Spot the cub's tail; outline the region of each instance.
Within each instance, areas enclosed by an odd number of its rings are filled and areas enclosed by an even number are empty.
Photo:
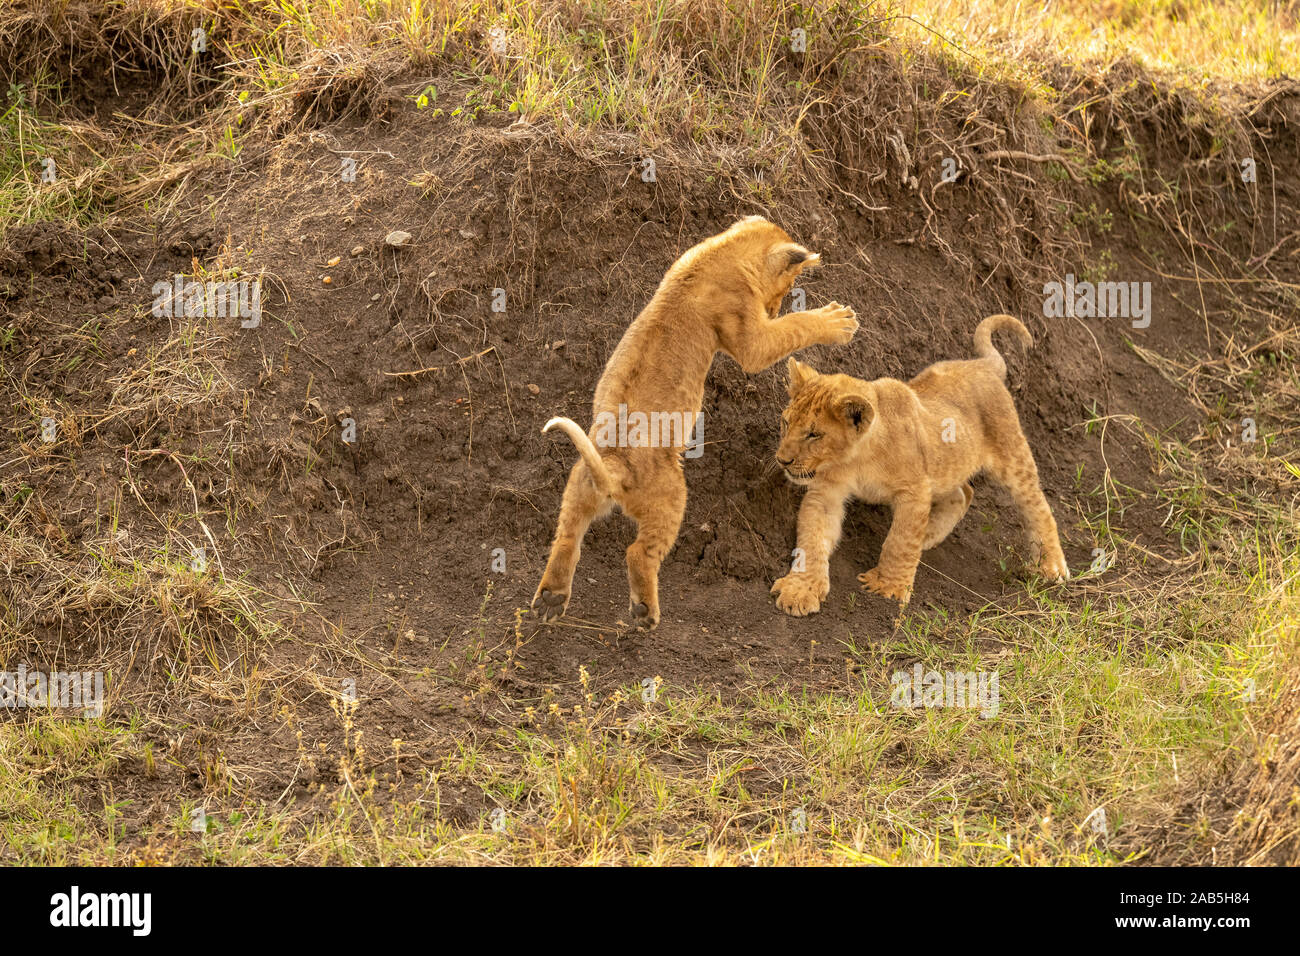
[[[1005,362],[992,343],[992,334],[999,329],[1013,329],[1027,348],[1033,346],[1033,339],[1026,327],[1015,317],[1005,314],[995,314],[981,321],[974,333],[974,341],[976,352],[980,358],[987,359],[994,363],[999,375],[1005,380],[1006,368]]]
[[[570,438],[587,466],[598,489],[608,497],[615,497],[618,490],[617,485],[612,474],[590,438],[575,421],[564,417],[556,417],[549,420],[542,430],[544,434],[554,428],[558,428]]]

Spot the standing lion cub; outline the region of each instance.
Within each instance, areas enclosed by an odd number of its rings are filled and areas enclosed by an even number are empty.
[[[836,303],[778,317],[779,306],[801,271],[819,264],[820,257],[798,244],[778,226],[752,215],[691,248],[668,269],[654,296],[623,335],[596,386],[590,435],[569,418],[551,418],[542,431],[558,427],[573,441],[581,457],[569,475],[548,563],[526,619],[535,622],[560,617],[567,608],[582,539],[593,519],[609,513],[616,504],[639,525],[636,539],[626,551],[632,624],[652,630],[661,618],[657,588],[659,567],[675,542],[686,505],[686,487],[681,459],[693,425],[699,442],[698,417],[708,370],[718,350],[733,356],[748,373],[757,372],[795,351],[816,344],[846,344],[859,326],[853,311]]]
[[[781,610],[796,617],[816,612],[829,591],[829,557],[839,541],[846,502],[853,498],[891,505],[894,517],[876,567],[857,576],[869,590],[907,604],[922,551],[942,542],[965,514],[974,496],[968,479],[985,470],[1011,493],[1028,526],[1032,559],[1049,581],[1070,578],[1054,519],[1040,487],[1036,466],[1005,383],[1006,365],[990,341],[994,330],[1011,329],[1028,347],[1033,341],[1023,323],[1007,314],[984,318],[973,335],[978,359],[936,363],[907,383],[885,377],[869,382],[841,374],[823,375],[791,358],[789,365],[791,402],[783,413],[782,438],[776,457],[792,482],[808,487],[798,515],[797,540],[805,566],[777,580],[771,589]]]

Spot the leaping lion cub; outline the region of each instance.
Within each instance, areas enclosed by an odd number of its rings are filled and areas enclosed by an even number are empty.
[[[1047,580],[1070,578],[1054,519],[1040,487],[1036,466],[1005,383],[1006,365],[990,341],[994,330],[1013,330],[1027,347],[1033,340],[1022,322],[1007,314],[984,318],[973,335],[978,359],[935,363],[906,384],[886,377],[869,382],[841,374],[823,375],[791,358],[789,365],[791,402],[783,413],[782,438],[776,457],[791,481],[807,487],[798,516],[797,541],[805,562],[803,570],[779,578],[771,589],[781,610],[796,617],[817,612],[829,591],[829,557],[839,541],[846,503],[852,498],[891,505],[894,516],[876,567],[857,577],[871,591],[907,604],[922,551],[941,543],[965,514],[975,494],[968,480],[983,470],[1008,489],[1027,522],[1032,559]]]
[[[581,456],[569,475],[550,557],[526,619],[546,621],[565,613],[582,540],[592,520],[609,513],[616,504],[639,525],[636,539],[626,551],[632,623],[640,628],[653,629],[661,619],[657,585],[659,566],[674,544],[685,509],[686,489],[681,458],[702,404],[705,379],[716,352],[723,351],[736,359],[746,372],[756,373],[795,351],[816,344],[848,344],[859,325],[852,310],[838,304],[778,317],[779,306],[801,272],[820,263],[819,255],[794,242],[784,230],[760,217],[750,216],[688,250],[668,270],[653,297],[625,333],[612,354],[596,387],[590,436],[569,418],[551,418],[542,431],[559,427],[573,442]],[[639,419],[672,423],[667,436],[627,428]]]

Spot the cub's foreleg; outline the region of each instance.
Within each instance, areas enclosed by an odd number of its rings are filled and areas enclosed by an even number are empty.
[[[777,606],[790,616],[804,616],[819,611],[821,602],[829,592],[829,559],[840,539],[847,498],[832,491],[814,488],[807,492],[801,504],[797,524],[797,547],[791,572],[775,581],[770,592],[777,597]]]

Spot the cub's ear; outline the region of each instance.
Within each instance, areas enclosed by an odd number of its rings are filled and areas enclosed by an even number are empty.
[[[870,425],[875,416],[874,402],[871,396],[864,392],[856,392],[843,395],[837,399],[834,405],[835,415],[858,432],[865,431]]]
[[[784,243],[775,247],[770,254],[769,260],[775,272],[784,273],[793,270],[800,270],[817,267],[821,261],[821,256],[796,243]]]
[[[804,387],[808,383],[818,375],[817,371],[810,366],[800,362],[794,358],[790,358],[787,363],[787,369],[789,377],[788,386],[788,395],[793,399]]]

